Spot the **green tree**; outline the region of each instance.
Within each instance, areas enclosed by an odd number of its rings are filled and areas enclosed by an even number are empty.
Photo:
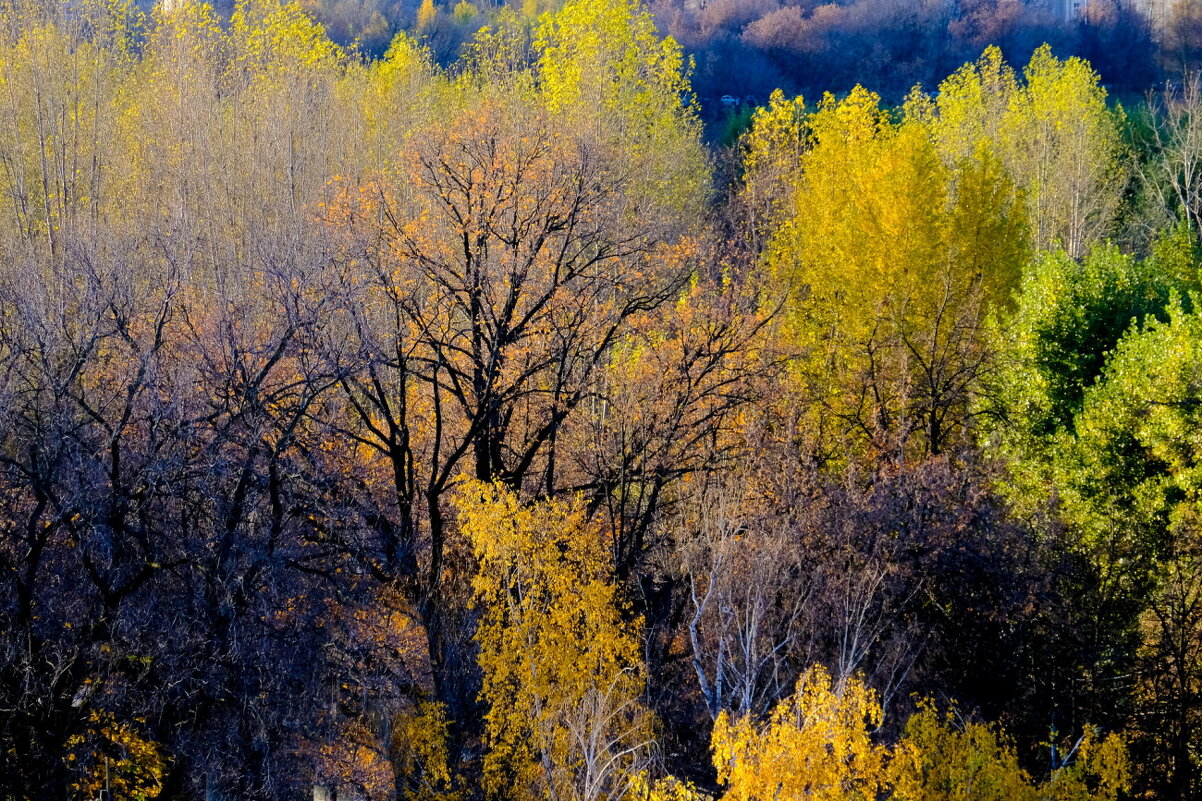
[[[1162,797],[1189,797],[1199,789],[1198,747],[1202,742],[1202,567],[1200,490],[1202,481],[1202,318],[1174,299],[1168,320],[1150,319],[1122,339],[1106,363],[1103,380],[1086,391],[1074,438],[1057,450],[1053,460],[1053,479],[1060,489],[1064,515],[1082,539],[1115,593],[1138,601],[1141,670],[1135,688],[1141,752],[1148,754],[1145,764],[1161,766],[1161,772],[1147,771],[1148,778],[1156,777]]]
[[[1184,224],[1162,238],[1143,261],[1108,246],[1098,246],[1080,263],[1061,253],[1043,255],[1026,273],[1013,311],[997,320],[999,369],[991,379],[989,402],[994,404],[988,444],[1007,461],[1009,469],[1003,488],[1018,516],[1036,522],[1045,536],[1058,539],[1072,568],[1059,576],[1059,591],[1071,599],[1084,652],[1079,678],[1109,715],[1121,715],[1139,701],[1133,684],[1120,678],[1135,673],[1140,640],[1147,640],[1147,616],[1171,544],[1169,498],[1177,491],[1163,489],[1163,467],[1140,440],[1153,397],[1146,386],[1136,391],[1131,376],[1152,364],[1138,365],[1142,357],[1131,355],[1144,330],[1159,330],[1176,304],[1179,315],[1194,281],[1195,245]],[[1173,384],[1166,383],[1164,397],[1171,398]]]
[[[1131,326],[1151,316],[1163,315],[1172,291],[1183,286],[1164,266],[1179,243],[1165,241],[1159,258],[1141,260],[1109,246],[1097,247],[1081,263],[1059,252],[1037,258],[1024,274],[1013,312],[1001,315],[997,331],[1006,360],[997,382],[1008,424],[1032,437],[1048,436],[1062,430],[1072,431],[1086,390],[1100,377],[1106,357]]]

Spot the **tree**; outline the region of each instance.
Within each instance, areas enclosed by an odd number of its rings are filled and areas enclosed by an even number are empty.
[[[700,129],[688,82],[688,65],[678,44],[670,38],[660,38],[651,15],[635,0],[569,0],[558,12],[544,16],[535,36],[538,82],[545,105],[559,117],[558,124],[591,137],[615,157],[639,165],[630,173],[629,193],[659,201],[651,207],[682,214],[678,219],[687,222],[698,213],[709,189],[704,155],[700,149]]]
[[[393,488],[384,510],[376,512],[381,560],[373,566],[383,577],[409,585],[425,620],[440,699],[451,704],[455,691],[441,683],[456,672],[444,662],[441,589],[446,541],[444,498],[458,473],[551,494],[560,489],[562,427],[594,393],[594,379],[634,316],[663,305],[682,285],[688,251],[663,244],[653,222],[635,223],[641,199],[624,195],[624,170],[596,159],[585,142],[554,139],[546,116],[499,104],[473,110],[407,148],[403,179],[348,189],[332,208],[331,219],[363,243],[365,258],[348,260],[346,268],[362,293],[348,312],[348,335],[369,361],[365,369],[343,382],[352,425],[341,429],[390,464]]]
[[[605,513],[613,528],[612,555],[621,579],[636,578],[673,538],[671,521],[675,505],[694,498],[707,476],[733,469],[748,455],[745,414],[754,403],[767,397],[781,374],[783,360],[771,345],[768,332],[776,313],[760,307],[758,290],[729,280],[705,277],[708,258],[695,254],[700,264],[689,285],[670,303],[635,315],[597,376],[589,409],[566,427],[564,443],[573,456],[564,481],[589,493],[593,503]]]
[[[950,799],[1034,799],[1038,797],[1028,774],[1020,765],[1017,753],[996,728],[976,721],[957,719],[957,710],[949,709],[941,715],[933,703],[928,699],[919,703],[918,709],[908,720],[889,767],[890,778],[895,788],[894,797],[908,801]]]
[[[1065,444],[1054,458],[1055,479],[1062,489],[1065,516],[1094,551],[1101,570],[1110,577],[1118,593],[1134,596],[1141,619],[1147,688],[1137,692],[1137,702],[1151,706],[1146,737],[1169,750],[1156,758],[1167,766],[1162,791],[1170,797],[1188,797],[1197,785],[1198,767],[1193,755],[1199,735],[1197,708],[1198,645],[1196,528],[1198,516],[1198,456],[1195,438],[1188,434],[1198,423],[1198,355],[1202,334],[1197,314],[1185,311],[1179,302],[1171,305],[1169,321],[1150,319],[1122,339],[1107,363],[1104,380],[1087,390],[1074,441]]]
[[[1015,179],[1029,192],[1036,247],[1045,248],[1057,243],[1075,258],[1084,255],[1088,246],[1103,239],[1114,219],[1127,176],[1116,121],[1121,118],[1106,107],[1106,95],[1094,70],[1082,59],[1057,60],[1046,45],[1037,50],[1024,70],[1025,86],[1014,99],[1004,124],[1005,160]]]
[[[1011,102],[1019,90],[1018,80],[1012,68],[1004,61],[1000,47],[988,46],[975,62],[966,63],[940,83],[935,103],[936,111],[932,124],[933,136],[944,158],[953,163],[977,156],[983,145],[996,146],[1002,139],[1006,117]]]
[[[1178,219],[1184,219],[1197,237],[1202,230],[1202,88],[1196,75],[1185,79],[1180,86],[1166,85],[1162,91],[1152,96],[1151,140],[1154,154],[1148,163],[1140,163],[1143,188],[1154,199],[1158,222],[1163,223]]]
[[[874,693],[855,678],[836,688],[820,665],[804,673],[795,695],[781,702],[763,725],[745,717],[733,722],[724,714],[715,725],[713,741],[714,761],[727,799],[874,798],[885,797],[916,801],[964,799],[1088,799],[1114,801],[1128,789],[1128,760],[1123,740],[1114,733],[1103,738],[1090,727],[1067,753],[1054,758],[1051,774],[1043,783],[1032,780],[1003,733],[993,726],[965,720],[951,710],[941,715],[931,700],[924,700],[906,723],[904,736],[891,748],[873,743],[871,729],[881,723],[881,709]]]
[[[994,726],[964,718],[963,714],[951,707],[941,714],[933,702],[926,698],[906,723],[904,735],[894,750],[889,769],[894,798],[910,801],[928,801],[960,799],[1094,799],[1098,801],[1116,801],[1129,787],[1129,763],[1123,739],[1114,733],[1103,737],[1090,726],[1067,752],[1058,755],[1054,744],[1051,776],[1043,783],[1035,782],[1019,764],[1018,755],[1004,733]]]
[[[776,798],[795,799],[876,799],[885,789],[886,749],[872,742],[870,730],[881,723],[881,710],[874,693],[855,677],[841,686],[834,686],[822,666],[813,666],[798,681],[795,694],[779,703],[766,723],[760,726],[749,717],[734,719],[724,712],[715,723],[712,741],[714,764],[727,801],[765,801]]]
[[[1167,18],[1163,21],[1164,31],[1161,54],[1164,65],[1170,73],[1185,75],[1193,69],[1197,62],[1199,52],[1202,48],[1202,5],[1196,0],[1185,0],[1173,4]]]
[[[944,164],[933,145],[922,102],[915,99],[902,122],[894,123],[873,94],[859,88],[841,102],[828,96],[807,123],[811,145],[802,157],[793,208],[767,249],[769,267],[790,292],[785,321],[799,351],[798,374],[815,409],[820,411],[835,440],[849,437],[878,452],[940,453],[967,424],[970,397],[989,360],[981,326],[990,304],[1003,301],[1024,257],[1024,215],[996,161],[970,162],[955,173]]]
[[[88,719],[88,727],[68,740],[67,759],[82,776],[70,789],[84,797],[93,797],[103,793],[116,793],[135,801],[149,801],[157,797],[161,791],[166,765],[157,745],[144,739],[133,726],[118,721],[109,715],[93,710]]]
[[[690,614],[687,624],[692,664],[707,713],[714,719],[727,712],[737,718],[767,713],[793,687],[793,663],[806,651],[812,612],[821,579],[813,573],[798,537],[783,520],[770,518],[770,510],[760,509],[746,499],[752,481],[742,475],[705,482],[680,517],[694,517],[697,530],[679,538],[680,563],[687,580]]]
[[[44,249],[54,258],[61,258],[66,244],[76,236],[94,237],[108,196],[107,167],[113,158],[114,130],[117,113],[115,98],[128,66],[129,29],[128,8],[117,2],[106,10],[84,3],[72,20],[56,19],[52,9],[22,4],[5,9],[6,24],[0,34],[0,90],[7,124],[0,136],[0,189],[8,205],[0,253],[13,254],[22,248]],[[85,35],[89,27],[97,31],[96,36]]]
[[[1062,590],[1073,600],[1087,644],[1090,683],[1111,699],[1096,714],[1133,704],[1157,706],[1138,682],[1116,681],[1114,677],[1132,675],[1144,658],[1149,679],[1166,693],[1170,684],[1188,695],[1192,618],[1191,495],[1175,478],[1187,474],[1190,458],[1175,438],[1189,424],[1179,416],[1192,406],[1180,357],[1190,354],[1188,314],[1182,306],[1196,282],[1194,237],[1183,224],[1156,244],[1153,255],[1142,261],[1108,248],[1097,248],[1083,264],[1057,254],[1037,262],[1025,278],[1014,315],[1003,320],[1003,368],[998,375],[999,418],[990,437],[1009,460],[1011,502],[1020,513],[1040,521],[1044,536],[1059,537],[1083,564],[1080,574],[1067,580]],[[1175,761],[1179,795],[1192,779],[1183,739],[1167,750],[1146,747],[1140,737],[1133,747],[1158,752],[1157,760]],[[1190,738],[1192,701],[1179,700],[1180,716],[1148,730]],[[1175,459],[1158,451],[1173,439]]]
[[[609,569],[605,532],[587,521],[583,499],[522,504],[514,493],[475,481],[459,489],[459,523],[480,565],[472,586],[482,617],[476,635],[483,678],[481,698],[486,703],[484,789],[490,798],[563,798],[586,801],[619,796],[628,791],[650,744],[649,718],[638,700],[644,682],[635,627],[622,620],[622,606]]]
[[[1091,245],[1102,241],[1111,230],[1125,186],[1127,171],[1119,130],[1121,111],[1109,110],[1100,80],[1088,63],[1076,57],[1061,62],[1046,44],[1035,51],[1020,81],[1002,60],[999,48],[989,47],[975,64],[967,64],[940,85],[934,126],[940,146],[953,161],[973,155],[983,144],[1001,161],[1010,177],[1025,194],[1034,245],[1041,250],[1062,247],[1074,258],[1081,258]]]
[[[1063,254],[1050,254],[1037,259],[1024,275],[1013,313],[1003,316],[996,327],[1004,349],[1003,368],[997,378],[999,413],[1004,416],[1003,429],[1043,438],[1062,430],[1073,430],[1086,390],[1102,376],[1105,358],[1132,325],[1154,316],[1163,316],[1172,290],[1181,291],[1185,286],[1171,270],[1173,251],[1183,248],[1186,259],[1192,247],[1188,232],[1162,240],[1158,257],[1142,260],[1123,254],[1113,247],[1097,247],[1080,263]]]
[[[127,91],[123,93],[122,124],[117,133],[122,169],[110,178],[127,201],[119,206],[104,209],[119,224],[132,224],[136,220],[174,235],[209,238],[220,249],[234,232],[222,230],[219,209],[237,210],[239,200],[222,192],[220,149],[225,141],[221,96],[225,65],[222,54],[226,42],[212,8],[196,2],[181,2],[168,11],[164,5],[157,6],[151,18],[142,57],[133,67]]]
[[[743,149],[744,186],[743,191],[747,199],[752,234],[762,248],[762,242],[791,210],[791,196],[807,143],[806,110],[804,99],[800,96],[790,100],[777,88],[770,97],[767,105],[754,110],[750,128],[740,143]]]
[[[423,0],[418,9],[415,27],[416,31],[420,34],[429,32],[432,28],[437,18],[438,10],[433,1],[434,0]]]

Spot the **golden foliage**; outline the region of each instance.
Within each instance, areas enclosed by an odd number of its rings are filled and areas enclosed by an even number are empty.
[[[745,191],[749,196],[754,210],[764,209],[775,223],[777,215],[789,213],[790,190],[796,179],[808,141],[807,115],[804,99],[800,96],[789,101],[781,90],[773,90],[767,106],[756,108],[751,121],[751,127],[742,141]]]
[[[994,158],[969,159],[952,168],[941,158],[925,115],[913,107],[899,122],[881,107],[878,96],[858,87],[842,101],[828,95],[805,121],[807,143],[793,177],[792,199],[765,254],[770,269],[790,294],[784,323],[801,355],[798,365],[801,380],[828,423],[839,420],[838,440],[850,434],[876,447],[899,445],[939,451],[963,417],[969,383],[984,351],[980,327],[990,303],[1004,303],[1026,258],[1025,214],[1004,171]],[[768,157],[753,149],[753,165],[763,164]],[[799,111],[781,105],[778,112],[787,119]],[[789,132],[780,146],[796,149]]]
[[[903,739],[896,749],[889,769],[897,798],[909,801],[926,801],[964,799],[1013,799],[1017,801],[1036,798],[1030,778],[1018,763],[1017,754],[996,728],[976,722],[958,722],[952,709],[940,714],[931,701],[920,702],[919,710],[908,720]]]
[[[102,789],[110,789],[113,797],[135,801],[148,801],[157,798],[162,789],[164,777],[168,764],[157,743],[147,739],[131,724],[119,721],[111,713],[95,710],[89,714],[83,731],[68,738],[66,759],[70,768],[78,776],[71,788],[85,798],[96,798]]]
[[[458,492],[459,523],[480,565],[474,582],[475,602],[482,614],[476,636],[483,679],[482,698],[488,706],[485,722],[484,790],[490,797],[592,799],[618,792],[633,779],[628,772],[649,738],[649,717],[637,700],[643,685],[639,646],[634,627],[622,620],[622,605],[608,571],[606,532],[587,520],[582,499],[523,503],[512,491],[473,481]]]
[[[1113,111],[1106,104],[1107,93],[1089,64],[1077,57],[1059,61],[1046,44],[1035,51],[1020,81],[996,47],[987,48],[977,62],[965,65],[941,84],[933,117],[933,130],[941,151],[950,162],[958,163],[987,151],[1002,162],[1013,180],[1024,190],[1035,244],[1040,249],[1062,247],[1076,259],[1110,232],[1126,182],[1125,154],[1120,135],[1121,110]]]
[[[829,674],[820,666],[813,666],[800,677],[795,694],[779,703],[765,724],[756,724],[749,716],[734,721],[724,712],[715,723],[712,741],[714,763],[721,783],[726,787],[723,801],[790,801],[797,798],[818,801],[874,801],[883,790],[887,750],[873,742],[870,730],[880,725],[882,713],[875,693],[854,678],[842,688],[833,686]]]
[[[971,799],[1006,801],[1114,801],[1127,789],[1129,771],[1125,746],[1119,735],[1111,734],[1103,738],[1089,725],[1071,753],[1044,783],[1036,782],[1020,765],[1016,751],[999,727],[962,719],[953,708],[940,713],[931,700],[921,701],[917,712],[908,720],[902,740],[895,748],[889,772],[895,798],[901,801],[967,801]]]
[[[630,797],[640,799],[644,801],[712,801],[712,796],[698,788],[692,783],[670,775],[657,779],[652,780],[645,772],[641,772],[634,777],[631,787]]]
[[[1114,733],[1103,738],[1090,726],[1045,782],[1037,782],[1021,767],[1015,750],[998,727],[962,719],[953,709],[940,713],[931,700],[924,700],[907,722],[902,739],[891,748],[874,743],[874,732],[882,720],[882,711],[875,693],[854,676],[841,688],[833,686],[825,669],[816,665],[802,675],[795,694],[779,703],[768,720],[760,725],[747,716],[733,722],[725,712],[715,724],[711,746],[719,780],[725,787],[724,801],[788,801],[795,799],[828,799],[832,801],[887,798],[911,801],[1114,801],[1127,790],[1129,768],[1123,739]]]
[[[700,126],[688,79],[688,67],[681,46],[670,37],[660,38],[650,13],[635,0],[568,0],[558,12],[542,16],[534,41],[538,59],[537,70],[543,103],[562,120],[564,127],[593,133],[599,141],[621,153],[622,160],[641,168],[630,172],[640,186],[632,186],[631,191],[650,194],[678,210],[696,213],[709,189],[705,155],[700,146]]]
[[[341,725],[336,736],[330,741],[322,745],[316,759],[318,775],[325,777],[336,777],[337,786],[353,790],[371,801],[381,801],[390,797],[393,784],[393,772],[386,750],[382,748],[374,731],[365,722],[358,720],[346,720]]]
[[[394,770],[406,788],[403,794],[404,801],[456,801],[463,796],[459,788],[459,777],[452,773],[448,744],[449,724],[444,705],[436,701],[422,700],[417,703],[414,709],[400,714],[393,719],[391,751]]]

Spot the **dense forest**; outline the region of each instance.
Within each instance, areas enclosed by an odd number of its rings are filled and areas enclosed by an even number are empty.
[[[1118,104],[1091,63],[1051,44],[964,38],[975,52],[913,89],[901,55],[887,51],[858,85],[832,60],[829,93],[796,94],[788,76],[718,137],[704,121],[692,80],[704,68],[639,0],[569,0],[552,8],[494,9],[446,55],[434,35],[449,13],[427,2],[380,56],[337,42],[300,2],[242,0],[232,10],[181,0],[141,9],[127,0],[3,0],[0,4],[0,800],[9,801],[306,799],[321,801],[719,801],[1202,798],[1202,88],[1165,59],[1170,36],[1147,40],[1144,99]],[[745,34],[771,15],[743,4]],[[480,19],[462,3],[450,12],[464,30]]]

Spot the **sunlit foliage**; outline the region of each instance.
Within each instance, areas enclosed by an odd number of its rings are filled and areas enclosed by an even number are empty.
[[[820,93],[724,97],[725,119],[707,129],[692,80],[715,69],[662,32],[666,15],[635,0],[349,3],[169,0],[141,9],[126,0],[0,0],[0,799],[300,798],[382,801],[663,801],[915,798],[1115,799],[1127,792],[1191,799],[1202,784],[1202,556],[1198,420],[1201,346],[1191,94],[1171,94],[1130,118],[1112,101],[1091,64],[1039,47],[1020,75],[991,46],[930,93],[858,86],[846,94]],[[869,7],[864,2],[764,10],[716,0],[698,11],[718,31],[743,18],[739,43],[819,53]],[[968,3],[954,35],[973,42],[998,21]],[[927,20],[939,3],[906,4]]]

